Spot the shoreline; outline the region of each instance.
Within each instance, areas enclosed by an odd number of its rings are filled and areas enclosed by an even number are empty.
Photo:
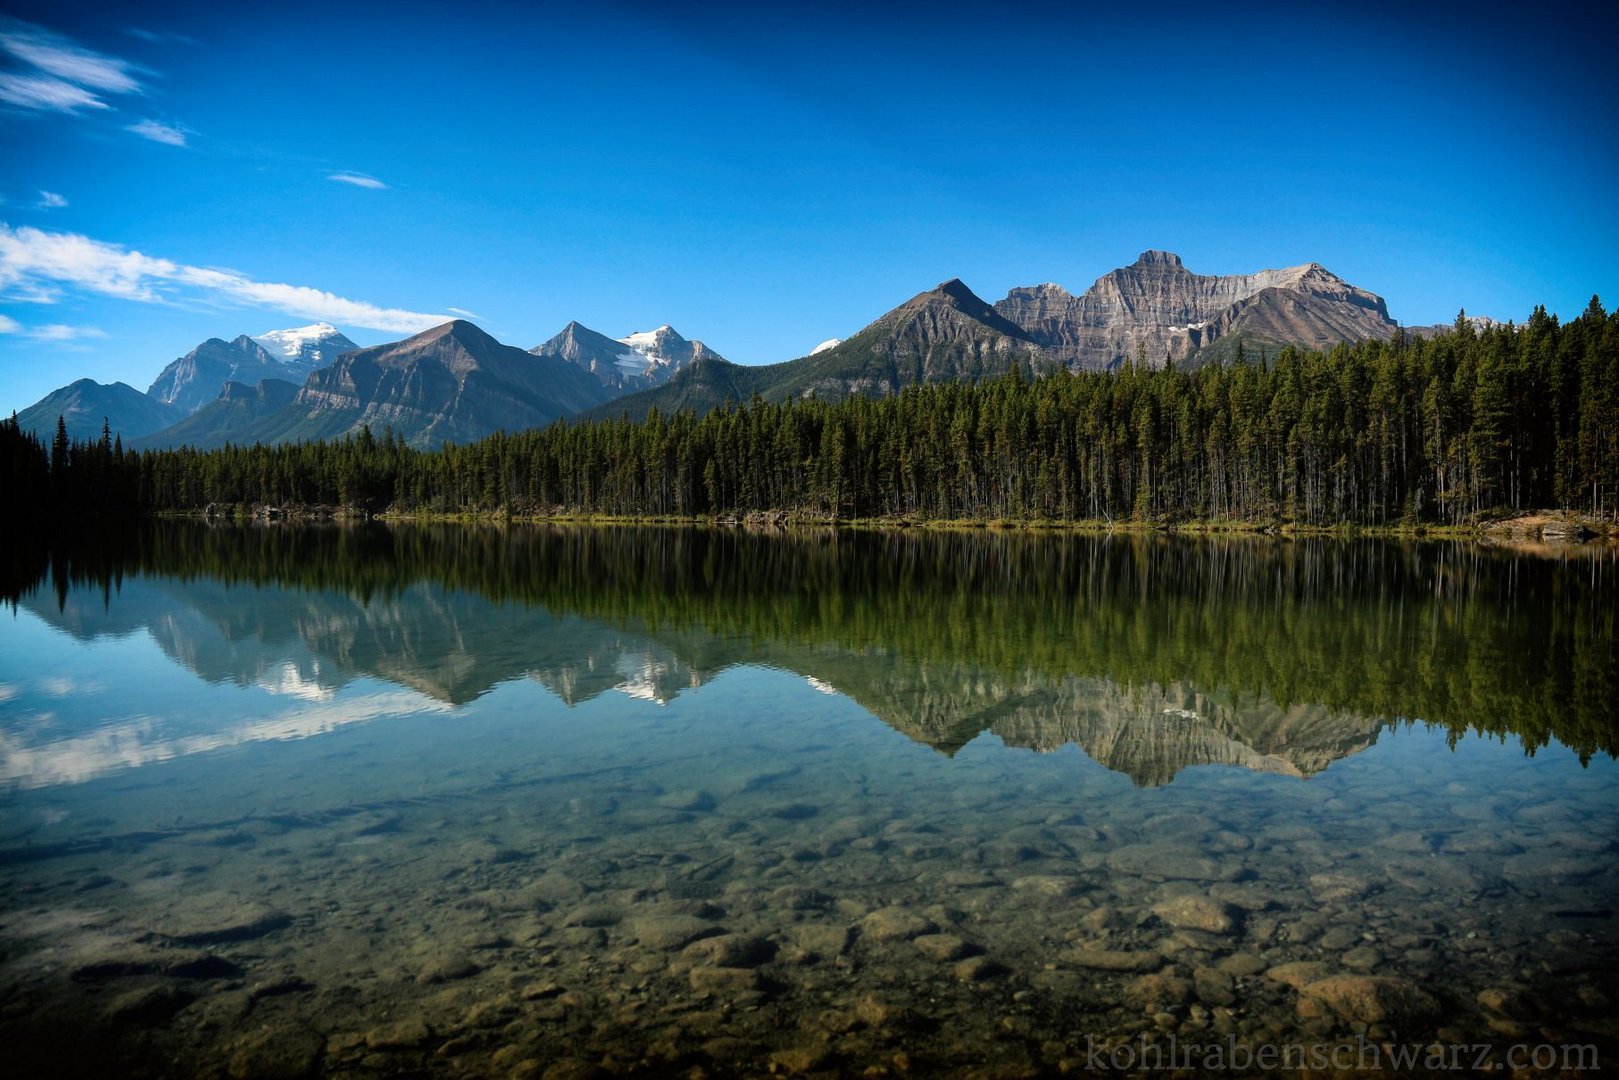
[[[583,512],[515,513],[507,510],[452,512],[387,510],[375,513],[352,507],[313,506],[273,507],[235,505],[230,508],[153,515],[158,519],[185,519],[240,523],[377,522],[387,524],[554,525],[605,527],[663,526],[670,527],[775,529],[845,529],[875,531],[981,531],[1087,535],[1174,536],[1432,540],[1465,540],[1500,546],[1568,549],[1619,544],[1619,524],[1571,512],[1540,510],[1464,524],[1421,523],[1392,525],[1308,524],[1279,520],[1187,520],[996,518],[974,519],[940,519],[904,516],[835,519],[821,515],[782,510],[710,515],[621,515]]]

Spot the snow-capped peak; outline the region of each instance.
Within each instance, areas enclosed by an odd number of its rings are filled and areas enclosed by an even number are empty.
[[[812,356],[828,350],[841,344],[842,340],[837,338],[833,338],[822,342],[814,347],[809,354]]]
[[[341,354],[358,347],[330,323],[318,322],[307,326],[270,331],[252,338],[273,356],[298,364],[320,366],[331,361]]]
[[[316,342],[325,337],[338,334],[337,328],[329,323],[319,322],[305,327],[269,331],[254,338],[269,351],[278,352],[286,356],[298,356],[304,344]]]

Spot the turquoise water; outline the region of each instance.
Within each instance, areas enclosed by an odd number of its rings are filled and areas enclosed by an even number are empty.
[[[781,537],[640,530],[204,531],[170,526],[92,548],[42,545],[13,553],[15,610],[0,630],[0,1028],[31,1069],[60,1074],[255,1075],[918,1074],[1053,1074],[1140,1063],[1149,1046],[1487,1045],[1503,1061],[1514,1046],[1607,1049],[1615,1043],[1619,808],[1610,692],[1615,674],[1611,556],[1556,560],[1463,548],[946,536]]]

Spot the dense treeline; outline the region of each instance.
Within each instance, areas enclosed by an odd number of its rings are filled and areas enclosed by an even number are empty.
[[[26,505],[95,513],[190,511],[212,504],[341,505],[401,511],[709,515],[780,509],[828,519],[886,517],[1288,521],[1306,525],[1460,523],[1485,512],[1550,507],[1619,515],[1619,321],[1594,298],[1584,314],[1565,324],[1538,308],[1526,324],[1476,330],[1464,319],[1434,338],[1366,342],[1317,353],[1286,349],[1278,355],[1185,371],[1131,364],[1121,371],[914,387],[890,398],[743,404],[698,418],[688,414],[551,427],[423,453],[370,430],[334,443],[132,453],[109,441],[46,447],[8,423],[0,433],[4,472]]]
[[[1581,560],[1533,559],[1473,544],[1159,537],[1049,537],[1037,533],[952,530],[806,530],[783,533],[687,528],[384,526],[293,528],[212,527],[190,522],[148,522],[128,529],[74,530],[56,541],[36,531],[0,542],[0,601],[17,602],[40,590],[44,603],[65,606],[71,588],[95,588],[109,604],[126,577],[205,577],[236,586],[300,588],[299,619],[315,627],[338,625],[353,611],[322,596],[336,594],[403,611],[420,602],[420,583],[483,597],[501,607],[540,608],[654,636],[696,669],[714,671],[736,662],[791,665],[814,653],[836,674],[835,684],[874,710],[939,734],[960,722],[965,742],[987,719],[979,710],[953,719],[893,691],[930,682],[949,700],[952,688],[990,682],[1017,687],[1094,675],[1129,686],[1191,685],[1239,708],[1268,700],[1284,709],[1311,704],[1391,723],[1411,718],[1515,740],[1531,751],[1555,739],[1584,756],[1619,754],[1619,616],[1613,551],[1598,547]],[[523,633],[478,635],[470,622],[438,637],[467,651],[494,639],[492,680],[518,677],[536,660]],[[344,663],[361,663],[366,641],[344,632]],[[379,640],[384,653],[419,635],[389,632]],[[387,677],[399,664],[373,656],[369,670]],[[231,635],[265,632],[249,617]],[[447,608],[435,601],[420,618],[439,618]]]

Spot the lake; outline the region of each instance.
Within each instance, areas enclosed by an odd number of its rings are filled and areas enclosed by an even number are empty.
[[[229,527],[163,522],[60,540],[15,534],[6,541],[0,653],[0,1032],[18,1074],[207,1076],[1010,1075],[1320,1066],[1397,1072],[1408,1053],[1429,1067],[1583,1069],[1619,1047],[1619,560],[1612,549],[1518,552],[1466,544],[911,531],[779,533],[615,527]]]

